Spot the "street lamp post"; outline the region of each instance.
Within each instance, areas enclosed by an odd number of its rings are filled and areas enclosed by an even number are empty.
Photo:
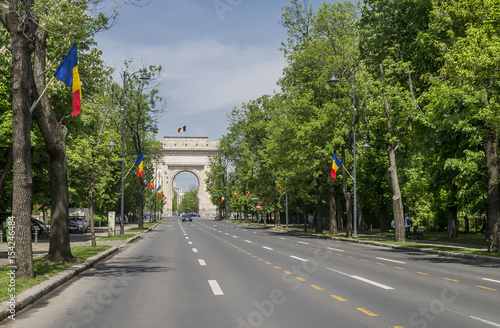
[[[125,143],[125,108],[124,104],[126,92],[127,78],[128,74],[129,77],[142,72],[140,79],[144,81],[148,81],[151,77],[145,70],[139,70],[129,75],[127,72],[124,72],[123,77],[123,83],[122,106],[122,161],[121,184],[121,205],[120,228],[120,237],[124,237],[124,177]]]
[[[353,114],[353,190],[354,194],[353,215],[353,232],[352,237],[354,238],[358,237],[357,232],[357,197],[356,164],[356,152],[357,148],[356,137],[356,131],[355,127],[356,119],[355,94],[355,72],[353,71],[352,83],[344,74],[340,73],[340,75],[348,80],[351,85],[352,92]],[[333,74],[331,78],[328,82],[333,83],[337,83],[341,81]]]

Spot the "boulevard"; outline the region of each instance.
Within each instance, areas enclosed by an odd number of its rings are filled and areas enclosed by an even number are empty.
[[[498,265],[352,243],[318,239],[306,236],[206,218],[193,218],[193,222],[181,222],[181,217],[169,217],[164,222],[135,242],[129,244],[119,252],[48,294],[36,303],[16,314],[16,321],[3,321],[5,327],[208,327],[467,327],[500,327],[498,304],[500,297],[500,271]]]

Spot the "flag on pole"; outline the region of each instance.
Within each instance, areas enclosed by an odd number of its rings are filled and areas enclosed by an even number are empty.
[[[248,191],[248,197],[252,196],[251,195],[250,191]]]
[[[336,178],[336,172],[339,168],[343,166],[342,162],[341,162],[335,154],[333,154],[333,159],[331,173],[331,178],[332,176],[335,180]]]
[[[154,186],[153,181],[154,181],[153,179],[147,187],[148,188],[152,190],[154,190]]]
[[[184,127],[178,128],[178,132],[180,133],[181,132],[186,132],[186,126],[182,126]]]
[[[168,199],[166,198],[168,197],[164,196],[164,200]]]
[[[224,202],[225,198],[224,194],[223,196],[222,194],[221,201],[222,202]]]
[[[234,192],[233,197],[238,197],[238,195],[239,194],[235,193]]]
[[[282,187],[274,177],[273,177],[275,184],[276,188],[281,189],[282,189]]]
[[[74,43],[66,56],[62,61],[58,68],[54,74],[54,78],[55,77],[66,84],[68,86],[72,87],[72,115],[73,117],[81,113],[81,88],[80,79],[78,71],[78,65],[77,50],[76,43]]]
[[[135,162],[135,163],[138,167],[138,170],[137,175],[142,178],[143,176],[143,152],[141,151],[140,155],[138,157]]]

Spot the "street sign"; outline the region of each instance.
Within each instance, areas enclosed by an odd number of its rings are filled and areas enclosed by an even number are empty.
[[[256,209],[259,210],[261,209],[261,205],[256,205]]]

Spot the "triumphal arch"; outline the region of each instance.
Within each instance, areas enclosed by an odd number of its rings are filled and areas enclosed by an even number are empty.
[[[211,158],[219,153],[219,141],[209,141],[207,137],[164,137],[162,142],[163,144],[163,154],[157,166],[157,170],[160,174],[160,181],[162,189],[167,197],[163,210],[163,215],[172,216],[173,182],[176,176],[182,172],[189,172],[195,175],[199,184],[198,196],[199,200],[199,214],[202,216],[216,216],[216,207],[211,203],[209,194],[206,190],[206,183],[205,185],[206,174],[210,169],[209,163]]]

